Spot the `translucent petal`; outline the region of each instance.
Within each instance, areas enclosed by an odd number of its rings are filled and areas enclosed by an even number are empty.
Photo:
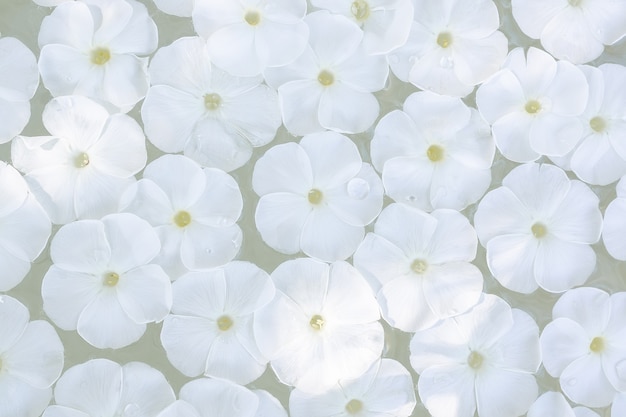
[[[438,417],[472,417],[476,409],[476,398],[474,392],[474,375],[467,366],[456,364],[447,364],[442,366],[428,368],[422,372],[418,381],[418,392],[421,399],[430,413]]]
[[[0,320],[2,321],[2,325],[0,328],[0,351],[5,352],[17,343],[26,330],[29,322],[30,316],[27,308],[17,300],[15,298],[8,296],[2,296],[0,306]]]
[[[529,294],[535,291],[538,287],[535,277],[535,259],[538,248],[537,240],[530,234],[512,234],[497,236],[487,242],[486,246],[487,252],[487,262],[489,269],[498,282],[506,288],[520,293]]]
[[[568,242],[555,238],[548,237],[545,241],[540,242],[536,253],[534,270],[534,274],[538,284],[544,289],[550,292],[563,292],[573,287],[581,285],[585,283],[595,269],[596,265],[596,255],[593,249],[588,245]]]
[[[118,213],[104,217],[102,220],[107,241],[111,248],[111,257],[107,266],[120,274],[125,272],[132,268],[149,263],[159,252],[160,246],[157,234],[147,222],[133,214],[129,213]]]
[[[135,323],[143,323],[158,322],[164,319],[169,312],[172,304],[172,295],[171,286],[169,278],[158,265],[145,265],[131,270],[122,275],[117,285],[117,292],[119,301],[123,309]]]
[[[343,185],[358,174],[362,167],[362,162],[358,149],[355,144],[345,136],[334,132],[325,132],[307,135],[301,140],[300,145],[307,154],[311,165],[313,180],[313,187],[319,187],[322,192],[333,187]],[[333,148],[333,153],[328,151]]]
[[[490,368],[490,369],[478,374],[476,378],[476,396],[478,412],[481,416],[488,417],[497,417],[503,415],[520,415],[526,412],[538,396],[538,386],[533,374],[504,370],[496,368]]]
[[[307,218],[302,230],[300,245],[303,252],[309,256],[329,262],[345,259],[352,255],[363,239],[364,235],[364,230],[362,226],[353,226],[341,220],[328,208],[321,207],[313,209]]]
[[[299,252],[301,247],[301,233],[312,209],[304,196],[285,192],[265,195],[260,199],[255,212],[255,222],[257,229],[261,235],[264,242],[274,249],[282,253],[293,254]]]
[[[309,158],[306,152],[300,145],[293,143],[288,143],[275,146],[269,150],[256,162],[252,179],[254,191],[261,196],[272,193],[286,192],[304,195],[312,188],[313,180],[313,175]]]

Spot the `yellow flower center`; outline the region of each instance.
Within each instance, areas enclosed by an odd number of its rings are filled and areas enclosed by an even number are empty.
[[[191,223],[191,215],[186,211],[182,210],[178,212],[177,212],[174,217],[174,222],[178,227],[183,228],[187,226]]]
[[[206,94],[204,97],[204,103],[207,110],[209,110],[213,111],[219,108],[222,102],[221,98],[218,94],[214,93],[209,93],[211,94]]]
[[[442,147],[438,145],[431,145],[427,150],[426,154],[430,161],[435,162],[441,161],[444,157],[445,152],[443,147]]]
[[[546,226],[541,223],[536,223],[531,226],[531,231],[534,236],[535,237],[539,239],[539,238],[543,238],[547,234],[547,230]]]
[[[530,114],[535,114],[541,111],[542,107],[540,103],[536,100],[530,100],[526,103],[525,108],[526,112]]]
[[[594,131],[599,133],[603,131],[606,127],[606,123],[604,119],[598,116],[597,116],[593,118],[592,118],[589,123],[590,126]]]
[[[600,351],[604,350],[605,345],[604,340],[602,337],[594,337],[591,342],[589,348],[592,352],[597,353],[602,352]]]
[[[325,322],[322,316],[315,314],[310,320],[310,326],[315,330],[320,330],[324,327]]]
[[[367,19],[370,15],[370,8],[368,3],[364,0],[354,0],[351,6],[351,12],[355,18],[355,19],[359,21],[363,21]]]
[[[452,40],[452,35],[448,32],[442,32],[438,35],[437,39],[437,43],[440,47],[444,48],[448,48],[451,44],[453,39]]]
[[[245,15],[244,18],[247,23],[252,26],[254,26],[258,25],[261,19],[261,16],[259,12],[255,10],[248,10]]]
[[[412,262],[411,267],[411,268],[414,272],[418,274],[422,274],[427,270],[428,266],[427,262],[423,260],[419,259],[417,259]]]
[[[346,405],[345,410],[350,414],[355,414],[359,412],[363,409],[363,402],[357,399],[351,399]]]
[[[218,327],[221,331],[225,331],[229,330],[232,326],[233,324],[233,320],[228,316],[224,315],[220,317],[219,317],[217,321],[217,325]]]
[[[112,287],[118,284],[120,278],[118,274],[114,272],[110,272],[105,274],[103,280],[103,284],[106,286]]]
[[[307,198],[310,203],[315,205],[320,204],[323,198],[323,194],[320,190],[316,189],[311,189],[308,194]]]
[[[324,86],[329,86],[334,83],[334,75],[329,71],[324,69],[323,71],[322,69],[318,75],[318,82]]]
[[[482,366],[484,359],[484,357],[479,353],[475,351],[471,351],[469,355],[468,354],[467,362],[469,366],[473,369],[478,369]]]
[[[82,152],[75,157],[74,162],[75,167],[79,168],[83,168],[89,165],[90,161],[88,153]]]
[[[110,60],[111,56],[110,52],[108,48],[100,47],[99,47],[92,50],[91,55],[91,61],[93,64],[100,65],[104,65]]]

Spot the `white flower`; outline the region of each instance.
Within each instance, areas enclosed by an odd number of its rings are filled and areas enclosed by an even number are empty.
[[[164,155],[147,165],[143,173],[143,178],[128,188],[121,197],[120,206],[123,211],[131,212],[148,221],[156,230],[161,240],[161,251],[155,261],[164,268],[172,280],[189,270],[208,269],[223,265],[233,259],[238,252],[242,241],[242,231],[236,223],[241,213],[243,204],[241,193],[236,182],[231,176],[216,168],[202,168],[192,160],[181,155]]]
[[[51,224],[48,215],[30,192],[26,183],[17,171],[11,166],[0,160],[0,263],[1,267],[0,278],[0,291],[7,291],[18,285],[30,271],[31,264],[43,251],[51,233]]]
[[[350,256],[362,241],[364,234],[364,226],[372,222],[381,210],[383,193],[381,181],[369,164],[363,163],[356,145],[346,137],[333,131],[306,135],[299,144],[289,143],[276,146],[269,150],[256,163],[252,180],[254,191],[261,196],[255,212],[256,225],[264,241],[272,248],[282,253],[293,254],[301,251],[309,256],[328,261],[342,260]]]
[[[144,97],[149,85],[147,70],[148,58],[143,56],[149,55],[156,49],[158,36],[156,25],[150,17],[145,6],[134,0],[83,0],[60,3],[42,22],[38,40],[41,51],[39,61],[39,69],[44,84],[53,96],[70,95],[74,94],[83,95],[109,103],[125,112],[129,111],[136,103]]]
[[[427,92],[418,92],[409,96],[404,103],[403,111],[395,110],[384,116],[377,125],[371,144],[371,155],[374,166],[382,175],[386,193],[397,202],[406,203],[427,211],[437,208],[449,208],[461,210],[480,199],[491,183],[491,166],[495,152],[495,145],[488,126],[475,109],[468,108],[460,99],[442,96]]]
[[[194,28],[199,35],[207,39],[209,52],[216,65],[235,76],[254,76],[263,72],[266,68],[286,65],[294,61],[304,50],[308,37],[309,31],[303,20],[306,13],[307,5],[305,0],[213,0],[196,2],[192,13]]]
[[[30,100],[34,95],[39,83],[39,78],[36,59],[33,53],[18,39],[11,37],[0,38],[0,143],[6,143],[21,132],[28,122],[31,114],[30,105]]]
[[[404,45],[407,41],[413,19],[413,5],[411,0],[312,0],[311,5],[328,10],[333,13],[341,14],[353,20],[360,26],[364,33],[363,38],[363,45],[367,53],[371,55],[384,54]]]
[[[98,218],[117,210],[119,196],[127,186],[135,181],[134,175],[144,168],[147,156],[143,131],[135,120],[124,114],[109,114],[105,108],[87,98],[79,96],[66,96],[53,99],[45,107],[42,117],[44,126],[52,136],[30,137],[18,136],[13,140],[11,154],[13,163],[18,170],[22,171],[33,192],[54,223],[63,224],[79,218]]]
[[[422,89],[446,95],[460,97],[468,95],[476,85],[484,81],[499,69],[506,56],[508,48],[506,37],[498,30],[500,23],[497,7],[492,0],[477,0],[469,2],[465,0],[433,1],[428,0],[414,0],[414,20],[409,38],[404,47],[392,52],[388,58],[392,70],[399,79],[405,82],[410,82]]]
[[[39,417],[53,396],[51,387],[60,375],[63,367],[64,359],[64,348],[56,332],[48,322],[39,320],[29,322],[30,316],[27,308],[14,298],[0,295],[0,417]]]
[[[562,292],[584,283],[595,269],[596,255],[590,245],[599,241],[602,225],[602,217],[598,207],[598,197],[582,182],[569,179],[561,169],[552,165],[531,163],[515,167],[502,181],[502,186],[489,192],[479,204],[473,220],[481,244],[487,249],[487,264],[492,274],[505,288],[528,295],[540,287],[549,292]]]
[[[469,312],[459,316],[443,320],[436,327],[415,333],[410,343],[411,365],[420,375],[418,382],[419,395],[429,412],[435,417],[473,417],[477,409],[479,417],[519,416],[527,411],[536,398],[538,391],[537,383],[533,374],[537,371],[541,362],[538,326],[528,314],[518,309],[513,309],[503,300],[493,295],[485,294],[483,300]]]
[[[215,167],[228,171],[241,167],[250,159],[252,148],[265,145],[273,139],[281,123],[277,93],[262,83],[262,77],[235,77],[213,66],[210,61],[205,41],[197,37],[186,37],[177,40],[170,45],[159,49],[150,63],[151,87],[141,108],[142,117],[148,139],[162,151],[170,153],[182,152],[202,165]]]
[[[169,312],[172,302],[171,285],[168,277],[159,266],[150,263],[160,250],[159,237],[147,222],[130,213],[107,215],[101,220],[82,220],[65,225],[56,234],[52,241],[50,251],[53,264],[45,274],[42,285],[43,309],[56,325],[64,330],[77,330],[79,335],[96,348],[119,348],[134,343],[145,333],[147,323],[162,321]]]
[[[195,2],[195,0],[153,0],[158,9],[165,13],[176,16],[183,17],[191,17]]]
[[[310,29],[309,45],[296,61],[283,67],[268,69],[264,74],[267,82],[278,89],[283,122],[288,131],[296,135],[304,135],[329,129],[344,133],[358,133],[367,130],[378,117],[380,107],[376,98],[372,93],[384,88],[388,74],[388,66],[383,56],[368,56],[363,48],[362,40],[364,36],[363,32],[356,23],[341,15],[332,15],[328,11],[322,10],[307,15],[305,20]]]
[[[541,336],[541,343],[544,367],[550,375],[559,379],[562,391],[574,402],[591,407],[604,407],[609,405],[617,391],[626,391],[626,326],[623,321],[626,314],[626,291],[610,295],[600,289],[583,287],[567,291],[554,305],[552,314],[553,320],[545,327]]]
[[[626,260],[626,242],[624,238],[626,231],[626,221],[624,221],[626,212],[626,177],[623,177],[616,186],[617,198],[609,203],[605,212],[602,235],[603,241],[608,253],[615,258],[619,260]]]
[[[56,384],[54,392],[55,404],[47,408],[42,417],[107,416],[132,416],[155,417],[166,407],[175,401],[174,392],[161,372],[141,362],[131,362],[122,366],[107,359],[95,359],[72,367],[65,372]]]
[[[270,303],[256,313],[254,323],[254,334],[259,347],[264,356],[270,359],[272,368],[280,381],[308,393],[320,393],[334,386],[338,380],[355,378],[363,374],[382,354],[384,331],[379,321],[380,316],[377,303],[369,286],[357,270],[345,262],[337,262],[329,265],[309,258],[302,258],[284,262],[271,274],[276,288],[276,296]]]
[[[391,359],[383,358],[372,365],[369,370],[356,379],[338,381],[338,383],[330,389],[319,394],[311,394],[295,389],[291,391],[289,402],[291,417],[348,417],[355,415],[366,417],[378,417],[382,416],[399,417],[408,417],[412,412],[416,404],[415,393],[411,376],[407,370],[398,362]]]
[[[497,147],[507,159],[517,162],[529,162],[538,159],[541,155],[554,156],[563,156],[573,149],[580,139],[583,132],[583,127],[579,117],[585,109],[588,99],[588,85],[583,72],[571,63],[564,61],[556,61],[544,51],[531,47],[525,56],[523,48],[517,48],[511,51],[502,69],[477,89],[476,98],[478,109],[483,117],[491,124]]]
[[[624,393],[617,393],[612,403],[611,410],[611,417],[621,417],[626,415],[626,392]],[[581,417],[587,417],[586,415]]]
[[[512,0],[511,4],[513,17],[523,32],[531,38],[540,39],[544,49],[557,58],[564,59],[576,64],[589,62],[599,57],[602,53],[605,45],[611,45],[626,35],[626,2],[617,0]]]
[[[549,416],[568,417],[599,417],[599,415],[587,408],[581,407],[572,408],[561,393],[552,391],[548,391],[540,396],[530,408],[527,413],[527,417],[545,417]]]
[[[354,265],[367,278],[377,295],[383,317],[389,324],[406,332],[413,332],[430,327],[440,320],[465,312],[478,302],[483,289],[483,278],[479,269],[470,263],[476,257],[477,241],[476,233],[465,217],[456,211],[444,209],[437,210],[430,214],[399,204],[392,204],[384,209],[376,222],[374,233],[369,233],[354,255]]]
[[[179,278],[173,285],[173,298],[172,313],[165,318],[161,335],[161,342],[171,363],[186,376],[194,377],[202,374],[231,380],[239,384],[245,385],[257,379],[266,369],[267,360],[260,354],[253,332],[253,322],[256,312],[272,300],[275,290],[269,275],[251,263],[235,261],[221,268],[202,273],[189,273]]]

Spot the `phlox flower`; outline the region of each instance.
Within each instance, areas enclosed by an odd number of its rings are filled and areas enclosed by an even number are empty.
[[[325,9],[333,13],[344,15],[357,23],[363,31],[363,45],[367,53],[371,55],[385,54],[404,45],[408,38],[413,19],[413,5],[411,0],[311,0],[312,5],[319,8]]]
[[[540,396],[530,408],[527,413],[527,417],[545,417],[549,416],[568,417],[600,417],[596,412],[584,407],[578,407],[572,408],[561,393],[552,391],[548,391]]]
[[[275,292],[270,276],[252,263],[237,261],[228,264],[224,267],[201,273],[190,273],[182,276],[173,285],[173,298],[172,313],[165,318],[161,335],[161,342],[171,363],[184,374],[191,377],[203,375],[227,379],[243,385],[247,384],[257,379],[266,369],[267,360],[260,354],[253,332],[253,321],[257,311],[272,300]]]
[[[170,280],[159,265],[151,263],[160,250],[160,242],[157,234],[147,222],[130,213],[108,215],[99,220],[84,220],[73,222],[62,227],[53,238],[50,249],[52,264],[44,276],[41,289],[44,310],[56,325],[64,330],[77,330],[79,335],[90,344],[98,348],[120,348],[136,342],[145,332],[146,324],[163,320],[170,310],[172,299]]]
[[[198,37],[186,37],[177,40],[170,45],[159,49],[150,63],[151,87],[142,106],[141,113],[148,139],[158,148],[167,153],[182,152],[202,165],[216,167],[227,171],[231,171],[244,165],[250,158],[253,148],[265,145],[273,139],[281,123],[277,93],[262,83],[262,77],[235,77],[213,66],[210,60],[205,41]]]
[[[485,294],[481,302],[468,312],[462,315],[446,319],[429,329],[415,333],[410,344],[410,358],[412,367],[419,373],[418,392],[422,401],[433,417],[473,417],[477,410],[479,417],[519,416],[525,413],[537,397],[538,387],[534,375],[541,363],[538,326],[528,314],[518,309],[513,309],[503,300],[493,295]]]
[[[624,233],[626,233],[626,223],[624,220],[626,213],[626,177],[622,177],[616,186],[617,198],[609,203],[606,209],[603,224],[602,236],[605,247],[610,255],[619,260],[626,260],[626,243],[624,240]]]
[[[48,215],[30,192],[26,183],[19,173],[11,166],[0,160],[0,224],[0,291],[7,291],[18,285],[30,271],[31,264],[42,252],[51,234],[51,224]]]
[[[256,163],[252,180],[254,191],[261,197],[255,211],[255,222],[263,240],[272,248],[282,253],[293,254],[303,251],[306,255],[328,261],[344,260],[354,252],[364,237],[364,226],[372,222],[381,210],[383,194],[381,181],[369,164],[363,163],[356,145],[346,137],[334,132],[322,132],[305,136],[299,143],[288,143],[275,146],[266,152]]]
[[[267,83],[278,89],[283,122],[288,131],[295,135],[304,135],[325,130],[331,130],[343,133],[358,133],[369,129],[379,114],[380,106],[373,93],[384,88],[388,77],[388,66],[383,56],[370,56],[366,54],[362,42],[364,34],[358,25],[343,15],[333,14],[325,10],[309,13],[304,19],[310,30],[309,44],[301,55],[293,62],[285,66],[266,70],[264,74]]]
[[[353,415],[358,415],[364,417],[377,417],[381,416],[408,417],[412,412],[416,404],[415,393],[411,376],[407,370],[398,362],[392,359],[383,358],[372,365],[364,374],[357,378],[348,380],[341,380],[333,387],[324,392],[317,394],[311,394],[295,389],[291,391],[289,402],[290,413],[292,417],[349,417]]]
[[[604,45],[610,45],[616,42],[626,35],[626,3],[622,1],[604,0],[511,0],[512,14],[516,22],[525,34],[534,39],[540,39],[542,45],[547,52],[559,59],[564,59],[576,64],[586,63],[599,57],[604,50]]]
[[[135,181],[134,175],[145,167],[147,156],[143,131],[135,120],[125,114],[111,114],[102,106],[87,98],[79,96],[65,96],[53,99],[45,107],[42,115],[43,123],[51,136],[29,137],[17,136],[12,143],[11,155],[14,166],[25,174],[25,178],[34,194],[47,212],[53,223],[64,224],[79,218],[99,218],[106,214],[117,211],[118,200],[124,189]]]
[[[64,348],[56,332],[48,322],[41,320],[29,321],[30,317],[28,309],[17,300],[11,297],[2,295],[0,301],[0,417],[38,417],[48,404],[52,396],[52,391],[51,387],[60,375],[63,368],[64,358]]]
[[[271,366],[280,381],[307,393],[322,393],[336,385],[338,380],[356,378],[366,372],[382,353],[384,332],[379,320],[379,308],[368,284],[355,268],[343,261],[328,264],[309,258],[301,258],[281,263],[271,275],[276,288],[276,295],[272,301],[256,313],[254,321],[254,335],[261,353],[271,361]]]
[[[383,317],[389,324],[406,332],[413,332],[430,327],[440,320],[465,312],[477,303],[483,289],[483,278],[479,269],[470,263],[475,258],[478,241],[474,230],[464,215],[452,210],[440,209],[428,214],[405,205],[393,204],[384,209],[377,219],[374,232],[368,234],[354,255],[354,265],[367,278],[377,295]]]
[[[414,20],[408,40],[404,46],[390,53],[388,59],[392,71],[400,80],[411,83],[422,89],[445,95],[460,97],[468,95],[476,85],[482,82],[498,70],[505,59],[508,49],[507,38],[499,31],[500,21],[495,3],[491,0],[479,0],[475,1],[455,0],[436,1],[426,0],[413,0],[414,8]]]
[[[598,197],[583,183],[577,180],[570,180],[561,169],[552,165],[531,163],[515,167],[502,181],[502,186],[489,192],[479,203],[474,219],[475,228],[481,243],[487,250],[486,258],[489,269],[493,275],[505,288],[528,295],[539,287],[550,292],[563,292],[575,286],[582,285],[592,273],[596,264],[596,255],[590,245],[599,241],[602,225],[602,218],[598,205]]]
[[[242,231],[236,223],[240,216],[243,204],[242,197],[237,183],[231,176],[216,168],[201,168],[196,162],[182,155],[164,155],[148,164],[143,173],[143,179],[128,187],[120,199],[120,207],[122,211],[131,212],[148,221],[155,229],[161,239],[161,250],[155,262],[162,266],[172,280],[189,270],[197,270],[213,268],[225,264],[234,258],[238,252],[242,241]]]
[[[72,367],[63,374],[55,386],[54,393],[55,404],[48,407],[41,417],[73,417],[96,416],[128,416],[157,417],[162,410],[175,401],[174,392],[161,372],[141,362],[130,362],[122,366],[117,363],[107,359],[94,359]]]
[[[183,17],[191,17],[194,8],[195,0],[153,0],[158,9],[164,13],[176,16]]]
[[[29,121],[31,113],[30,100],[34,95],[39,83],[39,77],[36,58],[32,52],[18,39],[11,37],[2,37],[0,41],[0,143],[6,143],[21,132]]]
[[[495,146],[489,127],[476,111],[466,106],[460,99],[438,95],[430,92],[419,92],[411,95],[406,99],[402,110],[394,110],[383,117],[377,125],[371,144],[371,156],[374,167],[381,173],[386,193],[397,202],[405,203],[427,211],[439,208],[448,208],[461,210],[480,199],[488,188],[491,181],[491,166],[495,152]]]
[[[589,85],[581,69],[566,61],[557,61],[544,51],[531,46],[525,55],[523,48],[516,48],[510,52],[502,69],[478,88],[476,95],[476,102],[481,115],[491,124],[497,147],[507,159],[517,162],[529,162],[538,159],[541,155],[554,156],[564,156],[574,148],[580,139],[583,132],[583,126],[579,117],[587,107]]]
[[[541,336],[541,344],[544,366],[548,373],[559,380],[562,391],[574,402],[591,407],[604,407],[610,405],[616,392],[626,392],[626,326],[623,319],[626,312],[626,291],[610,295],[599,289],[582,287],[568,291],[555,303],[552,313],[553,320],[545,327]]]
[[[307,7],[306,0],[213,0],[195,2],[192,14],[194,27],[197,33],[207,40],[209,52],[214,63],[227,72],[236,76],[255,76],[262,73],[267,68],[287,65],[295,60],[303,51],[307,43],[309,32],[307,25],[303,21]]]
[[[38,38],[40,48],[39,69],[44,84],[53,96],[72,95],[83,95],[108,103],[126,113],[140,100],[144,97],[149,85],[147,69],[148,56],[156,49],[158,41],[157,28],[144,5],[134,0],[108,0],[104,2],[96,0],[83,0],[60,3],[50,14],[43,19]]]

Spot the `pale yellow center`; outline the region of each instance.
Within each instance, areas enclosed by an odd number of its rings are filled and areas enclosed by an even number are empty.
[[[75,157],[74,162],[75,167],[79,168],[83,168],[90,164],[89,154],[82,152]]]
[[[111,56],[110,52],[108,48],[100,47],[99,47],[91,51],[91,61],[93,64],[100,65],[104,65],[110,60]]]
[[[114,272],[110,272],[105,274],[103,280],[103,284],[106,286],[112,287],[116,285],[119,281],[119,275]]]
[[[325,324],[324,320],[322,316],[315,314],[310,320],[310,326],[315,330],[321,330]]]
[[[261,16],[259,12],[255,10],[248,10],[245,15],[244,18],[247,23],[252,26],[254,26],[258,25],[261,19]]]
[[[469,355],[468,354],[467,362],[470,367],[474,369],[478,369],[482,366],[484,358],[481,354],[475,351],[471,351]]]
[[[422,274],[427,270],[428,266],[427,262],[423,260],[417,259],[412,262],[411,267],[411,268],[414,272],[418,274]]]
[[[601,337],[596,337],[594,338],[593,338],[590,344],[589,348],[592,352],[597,353],[601,352],[604,348],[605,346],[604,339]]]
[[[437,43],[440,47],[444,48],[448,48],[451,45],[452,41],[452,35],[448,32],[443,32],[438,35],[437,39]]]
[[[426,154],[430,161],[435,162],[441,161],[444,157],[445,152],[443,147],[442,147],[438,145],[431,145],[427,150]]]
[[[218,94],[214,93],[209,93],[204,96],[204,103],[207,110],[211,110],[211,111],[215,110],[219,108],[222,102],[221,98]]]
[[[345,410],[350,414],[355,414],[359,412],[363,409],[363,404],[360,400],[356,399],[351,399],[346,405]]]
[[[370,15],[370,8],[368,3],[364,0],[354,0],[351,6],[351,12],[355,18],[359,21],[363,21],[367,19]]]
[[[228,316],[224,315],[220,317],[219,317],[217,321],[217,325],[218,327],[221,331],[226,331],[232,327],[233,323],[233,320]]]
[[[603,132],[606,127],[606,123],[604,119],[598,116],[592,118],[589,123],[590,127],[596,132],[601,133],[599,132]]]
[[[530,100],[526,103],[525,108],[526,112],[530,114],[535,114],[541,111],[542,108],[540,103],[536,100]]]
[[[311,189],[309,192],[307,197],[309,202],[316,205],[320,203],[322,203],[321,202],[323,198],[323,193],[319,190],[315,189]]]
[[[546,226],[541,223],[536,223],[531,226],[531,231],[534,237],[540,239],[538,238],[542,238],[547,234],[547,230]]]
[[[183,228],[187,226],[191,223],[191,215],[186,211],[182,210],[178,212],[177,212],[174,217],[174,222],[178,227]]]
[[[329,86],[334,83],[334,74],[329,71],[324,69],[323,71],[322,69],[318,75],[318,82],[324,86]]]

